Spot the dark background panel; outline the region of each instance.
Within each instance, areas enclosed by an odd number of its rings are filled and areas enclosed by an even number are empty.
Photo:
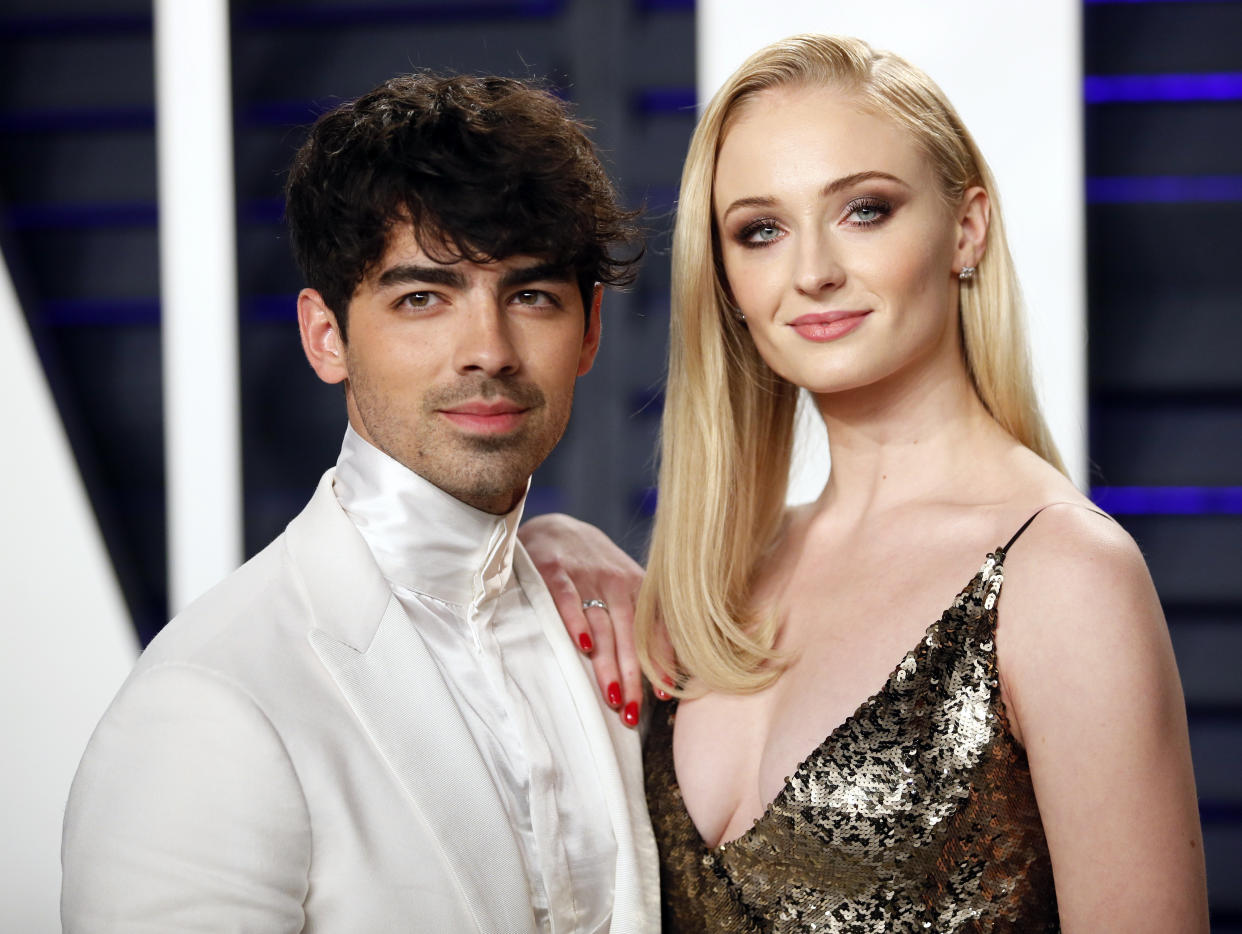
[[[1083,21],[1087,74],[1128,74],[1229,72],[1238,70],[1239,38],[1242,34],[1242,4],[1235,2],[1086,2]]]
[[[148,205],[153,210],[156,197],[156,170],[154,138],[148,130],[102,128],[94,131],[66,129],[37,133],[6,135],[4,147],[0,151],[0,179],[17,181],[19,185],[5,192],[6,200],[16,207],[49,208],[78,208],[93,204]],[[49,210],[45,215],[49,220],[57,215]],[[128,166],[125,172],[117,171],[117,166]]]
[[[1239,586],[1238,556],[1242,554],[1242,515],[1144,515],[1119,517],[1119,521],[1133,536],[1146,558],[1152,576],[1162,600],[1171,605],[1187,605],[1236,606]]]
[[[1088,307],[1091,482],[1103,488],[1133,487],[1123,499],[1099,488],[1099,499],[1126,504],[1119,518],[1143,548],[1168,616],[1188,704],[1215,932],[1242,931],[1242,788],[1237,765],[1242,759],[1242,680],[1237,673],[1238,651],[1242,646],[1242,521],[1236,496],[1220,495],[1242,487],[1242,286],[1242,3],[1085,3],[1084,8],[1085,127],[1088,206]],[[1219,74],[1212,88],[1192,77]],[[1121,89],[1131,100],[1102,102]],[[1126,81],[1127,76],[1149,76],[1146,82]]]
[[[1192,706],[1228,707],[1237,703],[1237,660],[1242,657],[1242,629],[1228,611],[1199,608],[1190,608],[1169,604],[1166,609],[1173,645],[1183,674],[1194,671],[1194,680],[1183,680],[1187,703]],[[1242,793],[1242,785],[1235,777],[1233,787],[1235,796]]]
[[[1189,101],[1176,102],[1122,103],[1092,106],[1086,109],[1086,131],[1092,140],[1086,170],[1088,175],[1222,175],[1242,173],[1242,101]]]
[[[19,112],[55,110],[76,111],[87,120],[105,115],[90,113],[98,109],[131,111],[154,106],[153,51],[149,27],[139,20],[130,28],[112,30],[89,26],[83,27],[69,19],[61,30],[53,20],[46,31],[38,32],[5,29],[2,39],[5,54],[0,60],[0,76],[5,86],[4,97]]]
[[[1169,393],[1220,388],[1242,389],[1238,350],[1242,345],[1242,292],[1239,288],[1239,272],[1242,268],[1242,202],[1139,203],[1091,205],[1088,214],[1089,376],[1093,391],[1152,390]]]
[[[1122,396],[1114,401],[1098,401],[1092,410],[1093,479],[1099,484],[1117,486],[1227,486],[1238,484],[1242,474],[1242,445],[1236,442],[1242,435],[1242,391],[1235,400],[1209,399],[1189,405],[1186,401]]]

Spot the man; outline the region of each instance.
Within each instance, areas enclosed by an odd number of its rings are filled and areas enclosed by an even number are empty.
[[[275,542],[171,622],[144,654],[91,740],[70,794],[64,828],[62,913],[66,931],[644,931],[658,928],[658,885],[636,734],[608,713],[531,563],[514,537],[531,473],[557,443],[568,421],[575,379],[589,370],[599,344],[601,284],[625,281],[633,262],[616,253],[633,231],[584,134],[555,98],[515,80],[421,75],[398,78],[320,118],[295,160],[286,192],[293,247],[308,283],[297,302],[303,348],[320,378],[344,385],[349,424],[340,457],[305,509]]]

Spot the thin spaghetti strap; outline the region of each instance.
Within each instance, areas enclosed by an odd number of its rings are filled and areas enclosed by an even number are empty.
[[[1000,550],[1002,554],[1007,553],[1010,548],[1031,524],[1038,515],[1048,508],[1054,505],[1058,505],[1061,503],[1048,503],[1039,509],[1027,519]],[[1088,511],[1090,511],[1110,519],[1105,513],[1093,509]]]

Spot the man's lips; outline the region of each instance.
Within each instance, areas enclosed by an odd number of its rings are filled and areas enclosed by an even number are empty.
[[[469,432],[483,434],[501,434],[509,432],[517,428],[529,409],[505,398],[487,401],[483,400],[457,404],[437,410],[446,418],[456,426]]]
[[[840,338],[857,328],[870,313],[869,309],[862,310],[837,310],[803,315],[789,322],[789,326],[805,339],[818,342],[826,342]]]

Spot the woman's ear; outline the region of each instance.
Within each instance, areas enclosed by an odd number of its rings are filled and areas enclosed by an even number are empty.
[[[959,206],[957,215],[958,237],[954,261],[956,271],[966,267],[977,267],[983,257],[986,247],[986,240],[990,217],[990,201],[986,190],[978,186],[967,189]]]
[[[298,321],[303,348],[309,363],[320,379],[329,384],[339,383],[347,378],[345,346],[335,315],[325,304],[321,295],[315,290],[307,288],[299,293],[297,303]]]

